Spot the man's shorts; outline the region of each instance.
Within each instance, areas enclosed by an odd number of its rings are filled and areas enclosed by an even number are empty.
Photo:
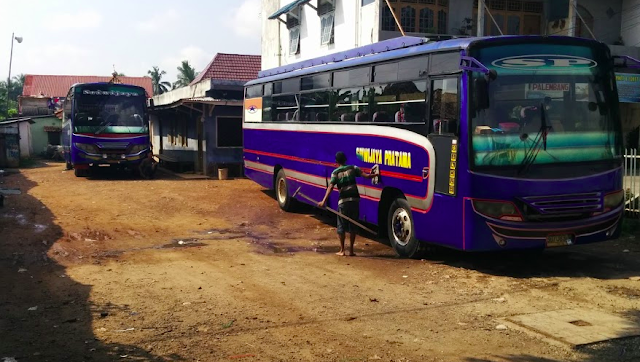
[[[341,203],[338,207],[338,211],[348,217],[354,220],[359,220],[359,200],[354,201],[349,201]],[[338,216],[337,223],[337,234],[343,234],[346,232],[353,233],[357,233],[358,229],[357,226],[342,217]]]

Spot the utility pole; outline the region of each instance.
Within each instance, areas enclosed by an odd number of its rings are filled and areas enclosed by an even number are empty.
[[[477,22],[476,27],[477,25],[477,36],[480,37],[484,36],[485,20],[485,0],[478,0],[478,7],[477,14],[478,12]]]

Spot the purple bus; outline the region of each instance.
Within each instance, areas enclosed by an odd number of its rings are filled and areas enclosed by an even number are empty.
[[[264,187],[274,189],[279,206],[287,211],[298,201],[291,198],[296,189],[320,201],[329,181],[336,151],[344,151],[350,163],[367,170],[378,164],[381,176],[377,184],[360,179],[360,220],[378,226],[381,236],[387,236],[398,255],[414,258],[424,242],[467,251],[534,249],[597,242],[619,237],[624,197],[622,189],[621,128],[613,59],[607,46],[597,41],[566,37],[504,37],[454,39],[434,42],[421,38],[403,37],[262,72],[259,78],[246,84],[244,120],[244,155],[246,175]],[[337,191],[330,197],[329,206],[337,207]]]
[[[149,134],[146,92],[144,88],[132,85],[105,83],[74,84],[70,89],[64,104],[62,141],[67,169],[73,169],[77,177],[88,176],[93,169],[102,166],[108,166],[129,169],[145,177],[152,176],[144,166],[151,151]]]

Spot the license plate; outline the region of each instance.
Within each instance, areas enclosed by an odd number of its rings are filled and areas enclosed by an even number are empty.
[[[573,239],[573,235],[569,234],[560,234],[558,235],[551,235],[547,236],[547,240],[546,241],[547,247],[557,247],[562,246],[573,245],[574,241]]]

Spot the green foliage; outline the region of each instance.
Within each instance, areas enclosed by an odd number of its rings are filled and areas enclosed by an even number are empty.
[[[153,86],[153,91],[155,95],[161,94],[167,92],[172,85],[168,82],[162,80],[163,75],[165,75],[167,71],[160,70],[158,66],[154,66],[152,69],[148,71],[148,75],[151,77]]]
[[[180,66],[177,67],[178,73],[178,79],[173,85],[173,89],[182,87],[187,86],[196,78],[198,74],[192,66],[190,65],[188,60],[183,60]]]
[[[22,74],[16,76],[14,76],[8,86],[6,81],[0,81],[0,119],[6,118],[7,114],[7,88],[9,87],[8,91],[9,99],[8,108],[9,112],[9,117],[13,117],[17,115],[18,103],[18,97],[22,94],[25,76]]]

